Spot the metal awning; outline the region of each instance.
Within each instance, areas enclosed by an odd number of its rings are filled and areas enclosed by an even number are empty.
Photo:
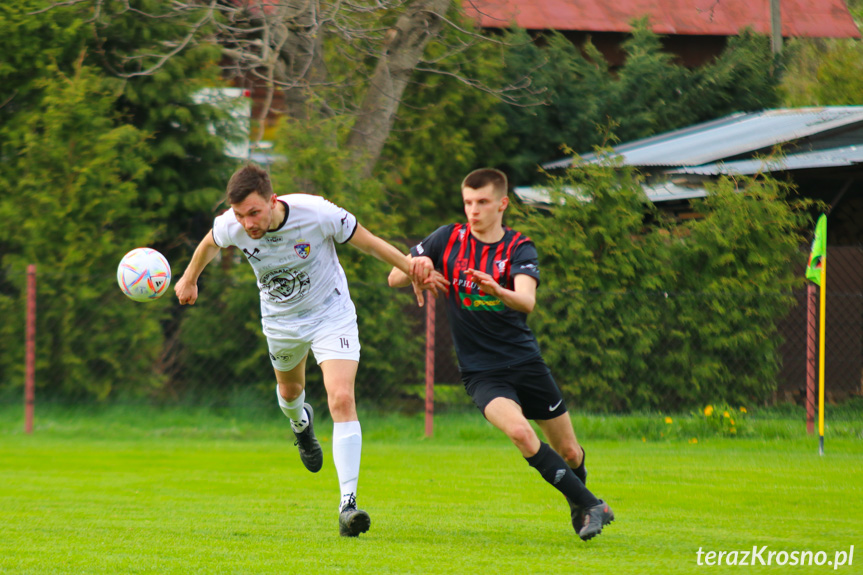
[[[768,154],[776,146],[806,138],[815,139],[827,139],[832,134],[856,125],[863,130],[863,106],[843,106],[768,110],[754,113],[738,114],[617,146],[613,150],[612,157],[619,156],[625,165],[667,167],[698,166],[760,153]],[[564,168],[572,164],[572,157],[542,165],[549,170]],[[582,159],[588,162],[597,162],[595,154],[585,154]],[[860,139],[863,146],[863,135]]]
[[[753,175],[759,173],[767,173],[811,169],[847,167],[863,163],[863,144],[859,146],[851,146],[790,155],[776,158],[767,158],[743,160],[677,168],[666,171],[669,175],[679,174],[711,176],[740,174],[738,175]]]

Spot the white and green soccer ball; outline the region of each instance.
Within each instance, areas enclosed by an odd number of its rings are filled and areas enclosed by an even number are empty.
[[[171,281],[171,270],[167,259],[158,251],[150,248],[142,247],[129,252],[121,259],[117,272],[117,281],[123,293],[134,301],[144,302],[154,300],[159,298],[167,292]]]

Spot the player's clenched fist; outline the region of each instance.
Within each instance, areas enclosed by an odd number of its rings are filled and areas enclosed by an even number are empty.
[[[180,304],[183,305],[193,305],[197,299],[198,293],[198,289],[196,283],[188,282],[184,276],[176,283],[174,290]]]

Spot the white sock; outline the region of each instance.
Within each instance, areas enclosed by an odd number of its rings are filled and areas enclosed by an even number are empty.
[[[334,423],[332,448],[334,461],[339,481],[342,496],[340,510],[349,499],[356,494],[357,488],[361,456],[362,440],[361,429],[359,421]]]
[[[304,389],[296,399],[290,402],[286,401],[279,393],[277,384],[276,390],[279,406],[283,412],[291,421],[292,428],[297,432],[303,431],[307,426],[309,422],[308,415],[304,408],[305,396]]]

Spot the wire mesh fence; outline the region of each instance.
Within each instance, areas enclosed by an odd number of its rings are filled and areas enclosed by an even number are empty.
[[[812,387],[817,370],[817,291],[813,288],[786,293],[616,293],[541,294],[537,310],[530,319],[547,361],[572,410],[619,413],[648,410],[684,411],[715,402],[755,407],[780,403],[806,404],[813,401]],[[90,294],[57,287],[81,285],[73,272],[37,271],[35,353],[36,401],[178,403],[192,405],[275,404],[275,381],[260,323],[257,293],[251,277],[234,277],[231,270],[205,281],[210,294],[193,307],[181,307],[170,297],[144,305],[125,299],[116,288]],[[393,291],[384,284],[355,283],[350,287],[358,309],[362,355],[357,382],[357,400],[364,407],[415,412],[424,408],[427,379],[434,382],[435,410],[470,408],[470,401],[462,389],[444,305],[438,300],[434,316],[414,304],[409,290]],[[831,247],[827,294],[825,379],[827,403],[842,403],[863,394],[863,249]],[[8,273],[0,283],[0,309],[4,320],[0,330],[0,387],[4,401],[23,401],[25,378],[26,277]],[[326,405],[319,368],[309,359],[307,396],[319,405]],[[427,341],[427,319],[434,323],[434,341]]]

